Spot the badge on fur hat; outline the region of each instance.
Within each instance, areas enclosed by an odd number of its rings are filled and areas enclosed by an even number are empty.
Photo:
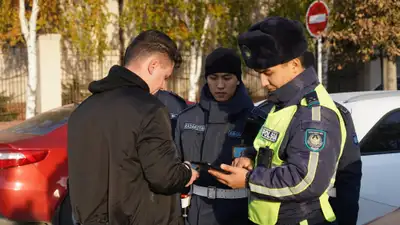
[[[251,51],[246,45],[242,45],[241,48],[241,50],[246,58],[248,59],[251,58]]]

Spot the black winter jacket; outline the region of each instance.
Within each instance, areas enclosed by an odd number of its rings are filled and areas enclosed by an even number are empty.
[[[99,224],[122,225],[130,224],[145,225],[175,225],[181,223],[180,211],[176,210],[179,204],[177,194],[188,182],[191,176],[191,171],[189,167],[183,164],[177,153],[171,134],[170,118],[167,109],[158,99],[149,93],[149,87],[141,78],[124,67],[113,66],[106,78],[91,83],[89,89],[93,94],[82,103],[71,115],[68,125],[68,147],[69,183],[71,203],[75,218],[82,224]]]

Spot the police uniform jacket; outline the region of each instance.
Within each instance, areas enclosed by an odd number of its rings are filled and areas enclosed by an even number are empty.
[[[155,95],[167,108],[169,112],[171,119],[172,135],[174,139],[176,121],[176,116],[182,111],[188,107],[188,106],[185,100],[175,93],[171,92],[172,91],[159,90]]]
[[[241,82],[234,96],[228,102],[219,102],[215,101],[211,94],[207,85],[203,87],[199,104],[191,106],[178,115],[175,137],[176,144],[181,153],[184,160],[191,161],[199,161],[211,163],[217,166],[223,163],[230,165],[233,159],[232,151],[232,147],[243,143],[251,147],[253,140],[244,138],[243,133],[243,129],[246,121],[246,117],[254,105],[244,86]],[[231,222],[239,217],[247,221],[247,198],[235,200],[217,199],[210,200],[206,198],[193,195],[188,215],[191,224],[236,224]],[[200,177],[194,184],[205,187],[213,186],[217,188],[230,189],[229,187],[219,182],[212,176],[206,172],[201,172]],[[201,216],[206,211],[213,213],[216,218],[209,218]]]
[[[276,196],[253,193],[257,198],[269,201],[276,201],[281,202],[278,219],[278,224],[295,224],[303,218],[312,218],[311,225],[313,221],[319,222],[324,221],[324,217],[322,213],[319,198],[325,191],[328,187],[330,181],[336,170],[335,166],[340,153],[341,145],[341,135],[339,118],[335,112],[329,108],[321,107],[321,121],[316,121],[312,120],[312,109],[308,107],[299,107],[290,123],[283,141],[279,150],[279,157],[286,162],[283,166],[276,167],[271,169],[264,167],[257,167],[249,174],[248,178],[249,182],[272,189],[291,188],[303,181],[309,169],[309,159],[310,149],[306,146],[305,141],[306,130],[311,127],[326,131],[325,144],[321,152],[315,175],[307,187],[299,193],[277,197]],[[319,83],[315,72],[313,68],[308,68],[294,79],[282,87],[271,93],[268,98],[269,102],[275,105],[277,111],[292,105],[300,105],[301,100],[305,97],[305,95],[315,89]]]
[[[335,213],[339,225],[355,225],[357,221],[359,208],[359,201],[362,172],[362,166],[360,152],[360,148],[357,137],[351,114],[344,106],[336,102],[335,103],[343,118],[346,127],[347,135],[345,144],[342,155],[339,162],[336,174],[336,179],[334,187],[334,191],[331,195],[330,202]],[[268,101],[264,101],[252,110],[251,118],[252,117],[265,119],[272,108],[274,104]],[[250,158],[254,158],[256,154],[255,149],[250,148],[246,151],[246,155]]]
[[[172,91],[159,90],[155,95],[167,108],[171,116],[171,118],[175,118],[180,112],[187,108],[188,105],[184,99],[175,93],[171,92]]]

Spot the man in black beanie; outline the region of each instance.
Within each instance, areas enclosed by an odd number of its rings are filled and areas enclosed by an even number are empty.
[[[253,140],[242,135],[247,116],[253,107],[253,103],[241,80],[241,60],[233,49],[217,48],[206,58],[205,75],[207,82],[202,89],[200,100],[199,104],[189,107],[178,115],[175,136],[175,142],[185,161],[190,159],[194,162],[210,163],[218,167],[223,163],[231,163],[234,157],[240,154],[241,146],[251,146]],[[244,225],[248,224],[247,209],[247,196],[248,192],[246,188],[234,190],[227,186],[220,183],[205,170],[200,170],[200,180],[192,185],[190,205],[186,210],[186,224],[191,225]]]
[[[222,48],[218,48],[211,53],[206,59],[205,68],[205,75],[208,85],[213,96],[216,100],[222,102],[226,101],[232,97],[236,90],[236,87],[241,83],[242,79],[241,62],[240,58],[233,49]],[[212,82],[217,79],[222,79],[226,81],[228,78],[232,81],[233,78],[233,82]],[[208,80],[212,80],[209,83]],[[224,84],[227,85],[220,86]]]
[[[268,89],[268,100],[273,106],[254,141],[255,154],[244,154],[248,157],[243,157],[234,160],[233,166],[221,165],[221,168],[231,173],[229,175],[213,170],[208,171],[221,182],[233,188],[249,187],[250,191],[248,217],[254,224],[271,225],[309,225],[336,224],[336,218],[329,201],[328,191],[333,187],[338,162],[342,154],[346,136],[346,131],[342,116],[335,104],[323,86],[319,82],[315,71],[313,67],[304,68],[302,56],[307,50],[307,42],[300,22],[280,17],[269,17],[254,25],[246,32],[239,36],[238,41],[246,65],[260,73],[262,86]]]

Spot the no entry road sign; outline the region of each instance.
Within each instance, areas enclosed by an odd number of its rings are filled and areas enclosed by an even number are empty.
[[[319,37],[322,32],[326,30],[328,23],[329,9],[327,5],[322,1],[321,0],[317,0],[312,3],[309,7],[306,14],[306,25],[307,29],[311,36],[315,37]]]

